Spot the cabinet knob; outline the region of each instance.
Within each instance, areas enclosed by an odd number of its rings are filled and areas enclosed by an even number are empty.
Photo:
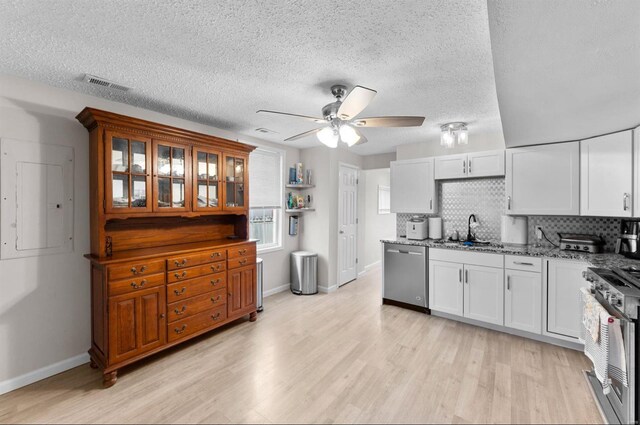
[[[180,274],[176,273],[174,273],[175,278],[178,279],[182,279],[186,277],[188,272],[184,271]]]
[[[185,293],[186,289],[186,287],[182,287],[180,291],[178,290],[174,290],[174,294],[177,296],[179,296]]]
[[[164,319],[165,318],[165,314],[163,313],[161,313],[160,316],[161,319]]]
[[[187,259],[183,259],[180,263],[178,260],[174,260],[174,263],[176,267],[182,267],[186,265],[188,260]]]
[[[212,286],[215,286],[221,282],[221,280],[219,277],[218,279],[212,280],[210,282]]]
[[[218,252],[214,252],[210,254],[212,255],[210,256],[211,258],[220,257],[221,254]]]
[[[143,288],[147,281],[148,280],[144,279],[139,283],[141,284],[136,284],[136,282],[131,282],[131,287],[134,289],[139,289]]]
[[[186,324],[183,324],[181,328],[180,329],[176,328],[174,328],[174,332],[177,334],[181,334],[182,333],[186,330],[187,326]]]
[[[215,315],[211,315],[211,318],[214,320],[218,320],[219,316],[220,318],[220,314],[219,312]]]
[[[144,272],[147,268],[144,264],[140,269],[139,271],[135,266],[131,268],[131,270],[132,274],[136,275]]]
[[[177,307],[174,311],[175,314],[178,315],[182,315],[186,311],[187,307],[188,306],[184,305],[181,310],[177,309]]]

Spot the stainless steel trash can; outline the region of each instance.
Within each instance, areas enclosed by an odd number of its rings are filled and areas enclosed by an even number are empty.
[[[257,294],[256,298],[257,302],[257,311],[259,312],[263,311],[263,258],[256,258],[257,270]]]
[[[318,293],[317,274],[317,254],[309,251],[297,251],[292,253],[291,254],[290,270],[291,284],[291,292],[297,295],[310,295]]]

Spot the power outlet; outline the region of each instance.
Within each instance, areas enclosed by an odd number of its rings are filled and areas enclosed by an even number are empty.
[[[535,229],[535,233],[536,237],[538,240],[542,240],[542,227],[540,226],[536,226]]]

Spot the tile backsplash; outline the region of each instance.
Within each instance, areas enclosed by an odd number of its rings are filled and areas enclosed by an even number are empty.
[[[437,183],[439,210],[439,214],[426,216],[440,216],[443,220],[443,236],[448,237],[457,229],[462,239],[466,236],[468,225],[468,216],[475,213],[479,226],[474,230],[478,239],[497,241],[501,241],[501,216],[505,214],[505,178],[484,178],[482,179],[466,179],[441,181]],[[538,242],[535,235],[535,226],[542,226],[543,231],[550,240],[557,244],[559,239],[557,232],[592,234],[604,236],[606,243],[605,251],[613,251],[615,242],[620,228],[620,218],[599,217],[528,216],[528,240],[530,244]],[[396,214],[396,234],[404,237],[406,223],[413,214]],[[544,246],[551,245],[544,239],[538,243]]]

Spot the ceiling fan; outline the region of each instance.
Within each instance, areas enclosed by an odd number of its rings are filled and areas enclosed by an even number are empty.
[[[339,140],[346,143],[349,147],[366,143],[368,139],[357,129],[365,127],[417,127],[423,124],[425,117],[415,116],[390,116],[363,118],[356,119],[357,115],[365,109],[378,93],[374,90],[360,86],[356,86],[345,96],[347,92],[347,87],[343,85],[335,85],[331,87],[331,92],[337,100],[322,107],[322,118],[267,110],[260,110],[256,112],[289,116],[300,118],[320,124],[327,124],[329,125],[311,130],[289,137],[284,141],[294,141],[315,134],[322,143],[331,148],[336,148]]]

